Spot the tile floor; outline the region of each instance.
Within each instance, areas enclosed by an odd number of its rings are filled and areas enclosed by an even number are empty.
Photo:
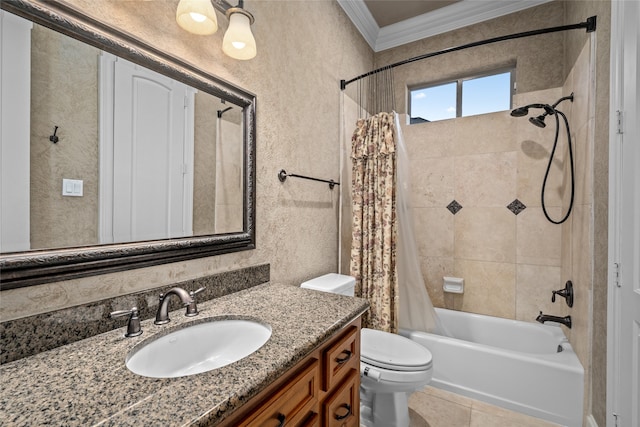
[[[557,427],[557,424],[515,412],[432,387],[426,387],[425,389],[412,394],[409,399],[410,419],[410,427]]]

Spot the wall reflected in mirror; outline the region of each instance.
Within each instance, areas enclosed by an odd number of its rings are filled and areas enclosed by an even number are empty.
[[[29,128],[26,138],[11,139],[12,150],[6,150],[3,141],[3,156],[14,156],[24,173],[2,181],[3,202],[6,195],[13,192],[12,204],[2,203],[2,215],[11,222],[3,220],[0,253],[82,246],[239,232],[243,230],[244,153],[243,144],[243,111],[241,107],[105,52],[42,26],[25,21],[22,32],[14,37],[30,37],[30,52],[16,52],[16,64],[27,64],[17,78],[29,80],[15,85],[26,89],[29,117],[23,121]]]

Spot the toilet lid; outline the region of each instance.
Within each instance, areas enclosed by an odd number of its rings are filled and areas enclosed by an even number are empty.
[[[362,362],[385,369],[401,371],[410,371],[427,370],[431,368],[432,362],[432,356],[428,349],[413,341],[403,336],[371,329],[363,328],[361,331],[361,358]]]

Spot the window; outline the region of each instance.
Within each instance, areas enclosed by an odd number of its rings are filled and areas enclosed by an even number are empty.
[[[461,78],[456,80],[434,85],[424,85],[409,89],[409,113],[412,124],[476,115],[512,109],[512,94],[514,69],[510,69],[483,75]]]

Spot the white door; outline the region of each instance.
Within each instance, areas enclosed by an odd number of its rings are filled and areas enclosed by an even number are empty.
[[[607,426],[640,427],[640,98],[637,93],[640,89],[640,31],[637,26],[640,21],[640,3],[633,1],[612,2],[612,95],[611,110],[621,112],[621,125],[617,127],[615,118],[612,124],[613,136],[611,140],[610,177],[609,254],[611,267],[608,308],[608,355]]]
[[[31,22],[9,13],[0,10],[0,184],[0,252],[24,251],[30,249],[30,107],[31,45]]]
[[[113,89],[112,128],[104,129],[106,135],[112,134],[112,146],[100,152],[113,164],[106,172],[112,171],[112,176],[104,178],[111,186],[101,199],[106,204],[101,211],[109,214],[101,216],[107,224],[102,229],[102,243],[147,240],[188,236],[192,234],[193,150],[193,100],[194,90],[181,83],[121,59],[105,56],[113,75]]]

